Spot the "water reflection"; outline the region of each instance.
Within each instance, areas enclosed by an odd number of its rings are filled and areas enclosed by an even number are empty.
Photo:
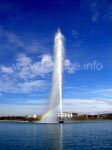
[[[52,142],[47,143],[47,145],[46,145],[48,149],[53,149],[62,150],[63,148],[63,141],[62,143],[63,139],[63,124],[48,124],[47,127],[48,138],[47,136],[48,139],[47,140]]]
[[[112,121],[105,121],[103,122],[91,122],[81,123],[83,122],[78,123],[58,124],[42,124],[28,123],[8,122],[0,122],[0,149],[4,149],[4,150],[8,149],[21,150],[62,150],[64,149],[69,150],[73,150],[78,149],[85,150],[89,149],[90,150],[94,149],[97,150],[101,149],[102,150],[112,149]]]

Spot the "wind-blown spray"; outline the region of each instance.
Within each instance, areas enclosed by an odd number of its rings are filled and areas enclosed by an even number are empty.
[[[44,120],[45,123],[52,123],[56,122],[56,114],[57,112],[61,113],[61,117],[62,115],[62,80],[63,72],[64,56],[64,37],[59,29],[58,30],[58,31],[55,36],[54,45],[54,66],[52,78],[52,86],[51,93],[48,105],[47,113],[44,116],[45,119]]]

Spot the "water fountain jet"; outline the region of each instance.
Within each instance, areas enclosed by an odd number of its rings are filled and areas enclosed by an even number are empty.
[[[48,105],[47,112],[44,116],[44,118],[43,122],[46,123],[56,123],[57,121],[56,117],[57,118],[56,114],[59,113],[60,113],[61,117],[62,120],[62,78],[63,74],[64,58],[64,50],[65,52],[64,45],[64,37],[61,32],[59,28],[55,36],[54,43],[54,63],[52,79],[52,84],[51,93]]]

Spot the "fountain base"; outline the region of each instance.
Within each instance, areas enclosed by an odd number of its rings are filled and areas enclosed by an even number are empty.
[[[64,121],[62,120],[60,120],[59,123],[64,123]]]

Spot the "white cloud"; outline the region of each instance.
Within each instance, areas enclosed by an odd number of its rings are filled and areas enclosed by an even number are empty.
[[[13,73],[13,69],[11,67],[1,66],[0,68],[3,73]]]
[[[22,90],[20,91],[27,93],[27,92],[31,92],[39,90],[42,88],[45,89],[43,88],[47,85],[45,81],[43,80],[39,80],[35,81],[31,81],[22,83],[18,83],[19,90],[20,89]]]
[[[16,60],[16,64],[12,64],[12,65],[8,67],[4,66],[0,66],[0,72],[1,76],[0,81],[0,92],[18,93],[27,93],[33,91],[39,90],[45,87],[47,83],[48,82],[44,79],[36,79],[36,77],[41,76],[44,74],[48,73],[51,70],[46,69],[49,66],[47,65],[46,66],[46,68],[44,67],[45,65],[45,61],[47,63],[48,61],[48,56],[43,56],[40,62],[35,62],[29,57],[22,53],[18,55]],[[46,57],[47,59],[45,59]],[[43,63],[44,61],[44,64]]]
[[[111,99],[112,95],[112,89],[100,89],[102,90],[97,90],[90,92],[93,93],[94,93],[100,96],[110,97]]]
[[[94,93],[98,93],[107,92],[111,92],[112,94],[112,89],[104,89],[102,90],[98,90],[94,91]]]
[[[19,75],[20,78],[35,78],[36,76],[40,76],[42,77],[51,72],[52,72],[53,66],[53,62],[52,57],[48,54],[43,55],[41,56],[41,60],[39,61],[35,61],[35,62],[29,57],[24,54],[19,54],[19,58],[18,56],[17,61],[15,68],[15,69],[19,71],[18,75]]]
[[[68,73],[74,73],[75,69],[73,65],[68,58],[66,61],[65,59],[65,63],[64,65],[65,67],[65,71],[66,69]]]
[[[40,42],[44,40],[40,40],[30,39],[32,38],[26,35],[26,37],[24,37],[24,34],[18,35],[17,35],[12,32],[5,30],[3,26],[0,25],[0,36],[4,39],[2,43],[1,42],[0,44],[2,44],[2,49],[4,46],[4,49],[8,48],[9,49],[12,51],[13,51],[18,48],[20,48],[26,52],[27,53],[38,53],[36,52],[42,50],[40,49],[45,49],[42,43]]]
[[[0,116],[9,116],[13,115],[11,116],[16,115],[29,115],[30,116],[35,114],[39,114],[43,112],[44,111],[43,106],[39,106],[35,105],[37,106],[33,105],[19,105],[9,104],[11,105],[5,104],[6,105],[3,104],[1,105],[0,106],[0,113],[1,111]]]
[[[16,63],[17,67],[22,67],[23,65],[23,67],[31,65],[32,60],[31,59],[31,58],[26,56],[24,53],[19,53],[21,54],[18,54],[16,61],[18,62]]]
[[[83,0],[82,3],[82,10],[88,11],[86,10],[88,9],[89,14],[91,21],[95,22],[100,21],[111,21],[112,19],[112,4],[111,0],[110,2],[105,0],[99,1],[101,0],[93,0],[95,1],[87,0],[83,1],[85,0]]]
[[[99,113],[112,112],[112,100],[104,99],[63,99],[63,112],[70,112],[87,113]],[[12,104],[0,104],[0,110],[1,114],[0,115],[27,115],[40,114],[44,113],[46,108],[47,103],[47,100],[41,100],[43,99],[38,100],[34,99],[23,101],[25,100],[19,99],[21,100],[15,100],[16,102],[17,103],[13,104],[14,102],[13,100]]]
[[[3,66],[5,65],[0,66],[0,72],[1,76],[0,81],[0,91],[3,92],[26,92],[24,91],[28,92],[32,91],[32,88],[34,88],[34,83],[35,85],[35,89],[39,89],[38,88],[38,87],[42,87],[44,83],[47,84],[47,75],[53,71],[53,59],[51,55],[49,54],[45,54],[40,57],[40,61],[35,61],[30,57],[27,56],[23,53],[19,53],[16,59],[16,63],[9,66]],[[72,64],[69,59],[65,60],[65,70],[69,73],[73,73],[74,71],[74,69]],[[41,79],[37,80],[37,78],[38,77]],[[37,88],[36,87],[37,85]]]
[[[53,60],[51,56],[52,55],[46,54],[41,56],[41,61],[39,62],[34,63],[31,67],[32,72],[35,73],[37,72],[38,75],[43,76],[47,74],[52,72],[53,68]]]
[[[64,106],[63,104],[63,109],[66,111],[70,111],[79,112],[86,113],[84,112],[89,113],[93,113],[108,112],[112,112],[112,103],[111,104],[107,102],[112,102],[112,101],[112,100],[98,99],[65,99],[64,101],[63,99]]]
[[[38,91],[43,90],[44,90],[47,85],[47,82],[44,80],[36,80],[30,81],[24,82],[26,81],[22,82],[18,81],[20,80],[15,80],[11,79],[13,80],[9,79],[11,80],[0,81],[0,92],[3,93],[1,92],[12,93],[29,93],[34,92],[40,90]]]
[[[43,54],[45,55],[42,55],[42,58],[41,63],[44,65],[50,65],[48,64],[52,65],[54,64],[52,64],[53,62],[51,55],[47,54]]]
[[[49,54],[45,54],[41,56],[37,57],[41,60],[39,61],[35,61],[30,57],[23,53],[21,53],[17,55],[15,65],[13,62],[13,64],[9,66],[5,66],[5,65],[0,66],[0,72],[1,76],[0,81],[0,91],[3,92],[14,92],[12,93],[21,92],[29,92],[33,91],[32,89],[37,90],[41,87],[47,84],[47,77],[49,73],[52,73],[53,69],[53,57]],[[69,59],[65,60],[64,69],[66,71],[69,73],[73,73],[74,72],[74,68],[72,63],[71,63]],[[37,78],[41,78],[39,79],[37,81]]]

